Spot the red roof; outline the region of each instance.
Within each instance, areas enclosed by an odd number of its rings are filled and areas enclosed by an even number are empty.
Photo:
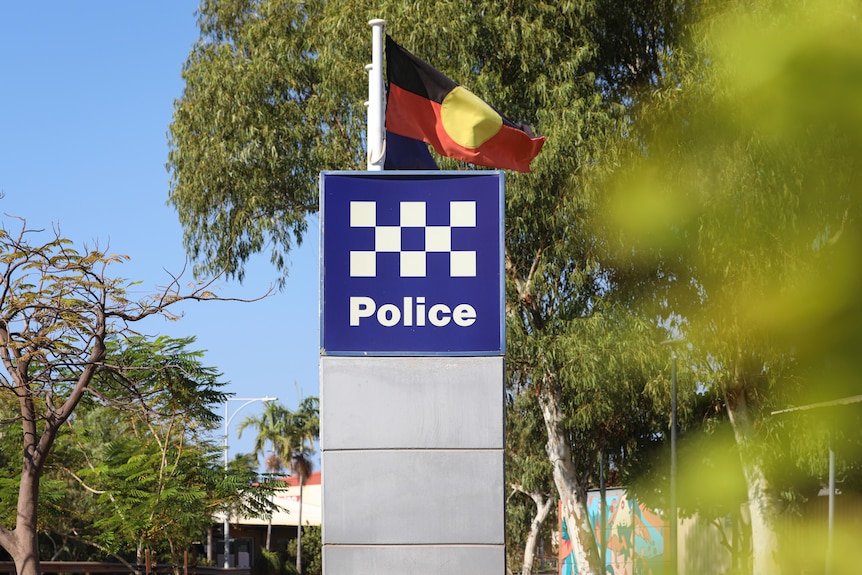
[[[306,480],[305,485],[320,485],[321,481],[321,472],[317,471],[308,476]],[[280,479],[285,482],[291,486],[298,486],[298,476],[287,476]]]

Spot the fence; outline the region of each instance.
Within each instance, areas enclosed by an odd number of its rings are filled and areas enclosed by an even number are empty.
[[[146,565],[132,565],[131,568],[120,563],[55,561],[41,561],[41,572],[46,575],[54,574],[61,575],[173,575],[175,571],[175,566],[171,564],[162,564],[150,565],[148,570]],[[250,568],[236,568],[226,569],[221,567],[193,565],[177,566],[176,572],[186,575],[251,575]],[[0,561],[0,575],[16,575],[14,563]]]

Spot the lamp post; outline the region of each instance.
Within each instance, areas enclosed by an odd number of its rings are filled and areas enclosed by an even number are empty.
[[[671,354],[671,422],[670,439],[671,447],[669,509],[668,517],[669,527],[669,543],[668,547],[670,563],[670,574],[677,575],[678,557],[677,523],[678,519],[677,500],[677,400],[678,393],[677,380],[677,355],[675,346],[685,340],[673,339],[664,341],[661,344],[670,346]]]
[[[670,543],[671,563],[671,575],[677,575],[677,560],[678,556],[677,547],[678,543],[677,536],[677,503],[676,499],[677,491],[677,357],[676,350],[672,348],[671,354],[672,364],[671,376],[672,388],[671,427],[671,459],[670,482],[670,509],[671,539]]]
[[[833,571],[832,561],[834,528],[835,500],[835,453],[831,446],[831,439],[830,444],[828,466],[828,515],[826,559],[826,565],[825,574],[831,575]],[[772,411],[771,415],[775,416],[781,414],[836,407],[837,406],[854,404],[862,402],[862,395],[855,395],[857,396],[848,397],[835,400]]]
[[[259,398],[227,398],[225,401],[225,423],[223,440],[224,470],[227,471],[229,460],[229,430],[230,424],[239,411],[251,404],[259,401],[264,402],[274,401],[278,398],[266,396]],[[225,552],[223,567],[226,569],[231,567],[230,540],[230,506],[226,510],[223,529],[224,531],[224,554]],[[241,405],[229,416],[229,401],[241,401],[245,402]]]

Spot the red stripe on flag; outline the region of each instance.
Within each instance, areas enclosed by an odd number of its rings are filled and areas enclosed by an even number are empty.
[[[444,129],[441,118],[441,105],[390,83],[386,114],[386,126],[388,130],[402,136],[424,141],[432,145],[439,154],[474,164],[488,167],[510,169],[522,172],[530,172],[530,161],[538,154],[544,143],[544,137],[532,138],[525,132],[504,124],[499,132],[486,142],[477,148],[467,148],[455,142]]]
[[[439,152],[441,148],[441,144],[438,131],[444,133],[441,120],[441,105],[404,89],[394,84],[390,84],[386,112],[386,129],[402,136],[424,141],[430,144]]]
[[[476,153],[475,159],[466,161],[476,164],[490,167],[510,169],[521,172],[530,172],[530,163],[540,151],[545,141],[545,137],[532,138],[522,131],[504,124],[496,135],[472,152]]]

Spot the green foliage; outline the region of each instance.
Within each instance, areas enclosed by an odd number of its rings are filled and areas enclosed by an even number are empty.
[[[349,1],[230,0],[201,2],[199,20],[201,35],[184,66],[185,91],[176,105],[169,137],[170,202],[178,211],[188,252],[202,269],[243,276],[245,263],[251,255],[268,249],[274,266],[286,274],[288,251],[304,237],[307,215],[317,210],[317,177],[320,170],[359,169],[364,166],[365,107],[370,36],[367,20],[378,17],[388,19],[388,32],[410,49],[517,120],[529,122],[548,137],[546,148],[534,165],[535,176],[514,175],[509,186],[528,196],[509,205],[511,215],[533,213],[519,207],[551,210],[559,201],[580,203],[580,197],[565,197],[579,171],[596,165],[611,120],[634,89],[654,81],[665,37],[676,34],[675,1],[614,3],[589,0],[549,4],[521,0],[504,3],[487,0],[472,3],[383,1],[362,10]],[[444,167],[460,167],[457,163],[444,159]]]
[[[16,457],[20,454],[20,445],[15,429],[17,407],[11,394],[0,393],[0,501],[16,501],[19,482],[19,473],[17,469],[20,464]],[[14,505],[2,505],[0,509],[0,525],[7,527],[14,526],[16,509]]]
[[[302,538],[302,563],[304,575],[320,575],[322,572],[322,532],[320,526],[304,526]],[[296,539],[292,539],[288,546],[288,556],[294,560],[286,562],[287,573],[295,573],[294,565],[297,551],[297,546]]]
[[[315,453],[315,442],[319,436],[319,401],[317,397],[306,397],[294,411],[277,402],[267,402],[261,414],[244,418],[238,426],[239,437],[247,427],[254,427],[257,431],[252,455],[256,458],[265,455],[265,465],[269,473],[279,473],[288,468],[304,479],[311,473],[310,458]],[[271,448],[267,456],[267,444]]]
[[[108,342],[108,358],[104,369],[99,373],[97,382],[107,402],[125,409],[138,409],[147,417],[182,417],[194,422],[205,430],[215,430],[221,419],[213,410],[213,406],[223,403],[227,397],[222,388],[226,384],[219,381],[220,375],[215,369],[201,365],[204,352],[186,349],[194,342],[194,338],[172,338],[161,336],[153,340],[133,334],[123,341],[112,340]]]
[[[667,424],[656,414],[666,407],[666,382],[656,376],[667,366],[657,342],[667,338],[654,323],[659,312],[632,321],[634,296],[667,283],[666,273],[611,263],[608,243],[594,232],[602,178],[616,167],[634,116],[632,101],[645,90],[664,86],[663,61],[675,53],[674,43],[685,34],[691,15],[685,3],[670,0],[623,2],[596,0],[548,3],[526,1],[429,2],[382,1],[365,10],[348,1],[307,2],[234,0],[201,4],[201,38],[185,67],[186,91],[177,105],[170,137],[171,204],[179,211],[188,251],[202,269],[223,269],[241,278],[249,255],[267,248],[275,266],[285,274],[286,254],[303,236],[305,217],[316,209],[316,180],[319,170],[362,168],[367,76],[364,71],[370,52],[369,18],[386,18],[389,33],[406,47],[516,120],[529,122],[548,139],[530,174],[507,174],[506,237],[508,361],[513,413],[537,413],[524,394],[550,393],[540,382],[554,382],[554,400],[566,414],[564,434],[578,462],[584,487],[594,480],[598,450],[606,449],[621,470],[637,460],[638,451]],[[510,471],[533,486],[550,486],[547,461],[539,465],[538,428],[518,430],[510,426],[510,438],[518,437],[519,451],[507,464]],[[457,169],[464,166],[443,158],[440,166]],[[513,426],[530,425],[528,417],[517,418]],[[664,298],[656,293],[652,305],[660,309]]]
[[[115,337],[106,341],[107,353],[102,369],[91,383],[90,392],[57,437],[57,448],[47,462],[41,481],[39,530],[45,540],[61,541],[61,557],[78,560],[133,559],[139,545],[159,552],[164,559],[176,561],[181,558],[169,556],[172,550],[180,552],[204,536],[212,521],[213,511],[231,501],[249,513],[269,512],[266,483],[252,488],[256,475],[253,469],[225,472],[221,467],[221,450],[208,437],[220,421],[213,408],[225,400],[218,372],[201,364],[202,352],[188,350],[194,338],[159,338],[151,340],[135,335],[124,340]],[[3,405],[0,439],[3,443],[0,486],[4,501],[15,501],[20,481],[20,463],[7,456],[20,450],[20,443],[10,432],[15,419],[12,405]],[[15,506],[3,506],[3,525],[15,526]]]
[[[259,575],[276,574],[280,574],[284,572],[284,562],[282,555],[279,551],[270,551],[265,549],[261,549],[260,559],[255,564],[255,570]]]
[[[646,156],[638,150],[616,182],[611,199],[615,224],[626,236],[623,250],[644,260],[658,257],[685,262],[687,274],[678,278],[680,284],[696,282],[699,296],[677,311],[691,323],[690,334],[709,345],[713,354],[725,355],[723,341],[735,352],[737,341],[794,350],[795,361],[816,362],[824,382],[843,377],[839,367],[851,360],[845,346],[857,341],[855,329],[857,276],[850,254],[856,247],[854,190],[859,174],[854,159],[858,145],[857,83],[853,72],[862,58],[851,39],[855,37],[854,8],[839,2],[817,2],[803,10],[763,6],[725,10],[699,23],[699,42],[690,48],[691,60],[699,64],[677,71],[681,86],[643,107]],[[820,396],[811,389],[806,394],[810,400]]]
[[[326,39],[319,27],[325,3],[282,0],[265,2],[202,2],[200,9],[201,36],[182,71],[187,88],[177,105],[170,131],[171,152],[167,161],[172,174],[170,201],[185,228],[185,242],[190,255],[210,269],[224,269],[242,279],[244,261],[269,245],[273,264],[280,269],[286,264],[284,258],[294,242],[302,242],[306,214],[316,209],[316,177],[319,170],[359,166],[360,118],[353,117],[343,105],[343,90],[332,90],[319,44]],[[347,67],[338,74],[356,77],[353,98],[361,106],[362,67],[352,73]]]
[[[506,475],[509,483],[514,483],[527,492],[553,493],[551,474],[551,466],[544,448],[547,436],[539,406],[534,393],[507,393],[506,438]]]
[[[271,574],[297,574],[296,563],[297,539],[286,541],[282,540],[282,544],[277,550],[269,551],[261,548],[261,557],[254,568],[260,575]],[[320,526],[311,526],[307,525],[303,527],[302,548],[302,563],[304,575],[320,575],[322,571],[322,535]]]
[[[104,362],[113,338],[130,334],[135,323],[155,314],[173,319],[168,307],[188,299],[217,299],[208,289],[209,282],[192,285],[187,292],[180,292],[178,277],[160,293],[135,301],[127,297],[128,281],[110,275],[111,266],[127,260],[126,256],[107,254],[97,249],[76,250],[69,241],[55,233],[46,240],[38,231],[28,230],[25,222],[20,222],[19,232],[12,234],[4,226],[0,231],[0,358],[5,372],[0,378],[0,433],[14,446],[7,453],[19,455],[3,462],[9,472],[7,477],[17,480],[17,494],[7,493],[12,482],[3,481],[4,501],[16,501],[14,517],[3,517],[4,523],[0,525],[0,543],[13,557],[22,575],[34,575],[39,569],[38,532],[56,524],[67,526],[70,534],[77,526],[50,520],[63,514],[42,518],[39,513],[50,505],[60,506],[66,499],[54,481],[80,480],[73,472],[61,477],[46,477],[49,457],[63,427],[74,423],[73,413],[82,402],[109,400],[118,389],[100,389],[92,384],[98,374],[115,368]],[[40,508],[40,485],[51,493],[42,492],[44,504]],[[176,389],[177,393],[184,385],[180,376]],[[66,544],[58,544],[56,551],[62,551]]]
[[[857,35],[855,7],[841,2],[817,2],[803,9],[765,2],[753,8],[744,3],[719,11],[706,10],[684,65],[671,67],[679,83],[673,91],[660,93],[643,107],[639,123],[644,136],[616,180],[610,199],[612,225],[621,231],[621,252],[650,267],[657,258],[680,262],[672,296],[676,312],[687,319],[687,336],[700,353],[701,376],[722,386],[732,396],[739,385],[762,417],[768,410],[855,394],[858,334],[858,267],[850,254],[857,251],[855,184],[860,174],[855,159],[859,144],[858,83],[855,73],[862,58],[852,39]]]
[[[96,377],[91,387],[100,399],[84,401],[59,440],[63,448],[50,464],[51,477],[66,477],[65,496],[53,512],[65,521],[53,524],[51,531],[62,535],[72,529],[76,536],[107,552],[122,556],[132,556],[139,545],[164,553],[186,549],[192,541],[201,538],[211,523],[214,510],[248,489],[254,473],[225,473],[220,463],[220,449],[207,438],[219,420],[212,408],[225,400],[218,372],[201,364],[202,352],[188,350],[194,339],[161,337],[154,340],[133,336],[124,341],[109,340],[105,367]]]
[[[105,460],[81,473],[82,479],[103,492],[96,499],[97,507],[109,511],[93,518],[94,539],[104,547],[118,552],[131,550],[138,543],[161,552],[167,552],[172,545],[179,549],[186,549],[194,539],[199,539],[211,523],[212,501],[221,477],[216,449],[212,446],[203,453],[194,447],[173,445],[168,449],[160,449],[155,437],[147,441],[119,438],[107,446]]]
[[[749,489],[760,471],[768,478],[768,491],[752,497],[770,518],[786,518],[825,481],[828,446],[842,445],[841,476],[850,478],[860,458],[859,408],[829,405],[829,401],[858,397],[860,322],[858,255],[860,247],[858,187],[862,92],[859,7],[857,3],[827,0],[812,2],[707,2],[699,4],[689,39],[667,61],[667,75],[674,82],[641,102],[624,167],[610,181],[604,230],[612,230],[619,261],[641,270],[663,266],[670,272],[666,300],[680,318],[691,349],[690,360],[703,389],[716,395],[716,404],[726,411]],[[720,472],[725,487],[736,484],[739,470],[730,465],[706,466],[685,479],[707,485]],[[784,550],[795,565],[812,566],[799,552],[810,547],[792,543]],[[733,456],[705,443],[705,459],[728,462]],[[823,406],[802,412],[773,412],[826,402]],[[755,542],[754,555],[769,555]]]

